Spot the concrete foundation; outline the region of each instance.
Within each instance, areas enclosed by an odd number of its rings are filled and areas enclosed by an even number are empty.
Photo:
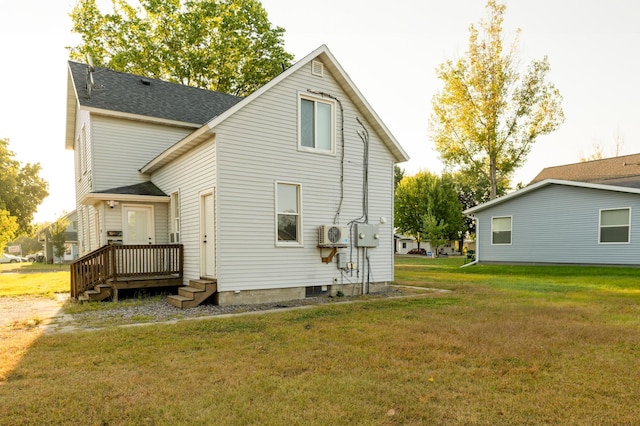
[[[254,290],[228,291],[221,291],[216,294],[216,303],[221,306],[238,305],[247,305],[267,303],[274,303],[300,299],[304,299],[307,292],[307,287],[297,287],[293,288],[270,289]],[[320,292],[315,292],[314,296],[331,296],[336,297],[340,291],[345,296],[357,296],[362,295],[362,283],[356,284],[338,284],[323,286]],[[369,293],[379,293],[389,291],[389,282],[369,283]],[[326,287],[326,292],[322,290]]]

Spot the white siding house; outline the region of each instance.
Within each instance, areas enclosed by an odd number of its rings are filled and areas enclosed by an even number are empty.
[[[326,47],[322,46],[244,99],[182,86],[98,68],[94,72],[95,85],[104,85],[89,98],[82,90],[84,65],[70,62],[70,92],[67,146],[76,150],[77,195],[82,255],[106,244],[134,244],[130,220],[149,221],[148,243],[181,243],[184,248],[184,283],[201,278],[217,279],[216,301],[221,304],[252,303],[300,298],[311,293],[366,292],[385,287],[393,278],[393,164],[408,160],[407,155]],[[323,224],[345,233],[346,242],[320,244],[319,233]],[[170,95],[184,102],[181,114],[166,111],[166,105],[153,97]],[[128,93],[147,98],[138,104]]]
[[[515,192],[469,209],[463,212],[476,218],[477,243],[476,260],[480,263],[529,263],[576,264],[640,265],[640,192],[639,188],[562,180],[546,179]]]

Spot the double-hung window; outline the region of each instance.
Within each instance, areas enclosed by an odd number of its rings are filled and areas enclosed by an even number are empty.
[[[608,243],[630,243],[630,218],[631,208],[621,208],[619,209],[612,209],[600,210],[600,224],[599,243],[607,244]]]
[[[180,211],[179,192],[172,192],[170,199],[170,218],[171,224],[170,243],[176,243],[180,242]]]
[[[492,217],[492,244],[497,245],[503,244],[506,245],[510,245],[512,242],[511,236],[512,234],[512,218],[510,215],[505,217]]]
[[[302,245],[301,218],[301,188],[299,184],[276,182],[276,245],[281,246],[298,246]]]
[[[324,99],[301,95],[299,99],[299,149],[327,153],[335,153],[335,103],[331,100]]]

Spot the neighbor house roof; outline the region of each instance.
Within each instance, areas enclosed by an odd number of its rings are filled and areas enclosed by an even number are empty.
[[[561,185],[569,187],[586,188],[604,190],[614,192],[630,193],[635,194],[640,194],[640,189],[633,187],[596,183],[554,179],[547,179],[542,181],[537,182],[517,191],[508,194],[490,201],[465,210],[463,213],[469,215],[482,211],[497,205],[517,198],[544,187],[551,185]]]
[[[242,98],[224,93],[203,89],[98,67],[94,67],[93,76],[93,87],[89,92],[87,83],[89,65],[68,61],[69,68],[66,147],[72,149],[75,131],[74,124],[77,107],[111,114],[118,113],[135,117],[144,117],[156,120],[160,119],[172,123],[185,125],[196,128],[227,110],[242,100]]]
[[[545,168],[534,178],[530,184],[533,184],[548,179],[554,179],[597,183],[640,188],[640,153],[623,156],[577,163]]]
[[[409,159],[407,154],[379,117],[329,50],[325,44],[318,48],[241,101],[214,118],[197,130],[166,150],[148,163],[140,171],[144,173],[150,173],[160,168],[204,141],[210,138],[216,126],[241,109],[250,104],[257,98],[313,60],[317,58],[321,60],[326,68],[344,91],[354,103],[363,117],[372,127],[392,154],[396,162],[403,162]]]

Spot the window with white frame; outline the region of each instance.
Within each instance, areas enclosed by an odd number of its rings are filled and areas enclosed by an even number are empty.
[[[276,182],[276,241],[277,245],[286,246],[298,246],[302,244],[300,199],[301,189],[299,184]]]
[[[304,150],[331,153],[335,152],[335,103],[331,100],[316,98],[304,95],[301,95],[299,99],[299,149]]]
[[[508,216],[504,217],[492,217],[492,244],[497,245],[503,244],[508,245],[512,243],[512,216]]]
[[[87,156],[88,151],[86,135],[86,129],[84,124],[81,129],[80,142],[80,147],[81,151],[80,155],[81,157],[80,161],[81,167],[81,171],[83,174],[87,172],[89,168],[88,165],[88,154]]]
[[[170,219],[171,223],[170,236],[170,243],[176,243],[180,242],[180,207],[179,192],[173,192],[170,196]]]
[[[610,243],[630,243],[630,208],[621,208],[619,209],[608,209],[600,210],[600,224],[599,243],[605,244]]]

